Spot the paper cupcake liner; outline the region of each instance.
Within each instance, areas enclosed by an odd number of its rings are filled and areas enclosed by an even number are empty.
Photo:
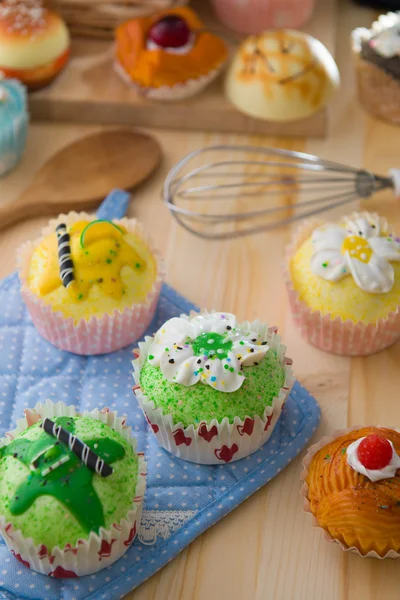
[[[94,355],[112,352],[124,347],[141,338],[151,322],[155,312],[165,273],[164,264],[159,254],[153,248],[143,231],[141,224],[134,219],[123,218],[115,221],[127,229],[139,235],[149,247],[157,263],[157,270],[156,279],[144,302],[127,307],[122,310],[115,309],[111,315],[107,313],[100,317],[94,316],[87,320],[83,318],[76,323],[72,317],[65,317],[60,311],[56,311],[40,297],[32,292],[28,286],[27,279],[30,259],[35,248],[40,240],[25,243],[18,251],[17,261],[19,276],[21,283],[21,294],[33,322],[42,337],[59,348],[80,355]],[[49,224],[42,232],[42,236],[48,235],[54,231],[57,224],[62,222],[69,225],[80,220],[91,220],[91,216],[85,213],[72,212],[67,215],[62,214],[57,219],[51,220]]]
[[[14,168],[20,160],[25,149],[29,118],[26,108],[26,91],[23,85],[19,81],[13,80],[2,81],[0,72],[0,91],[4,88],[6,94],[10,94],[13,108],[8,120],[4,125],[0,127],[0,177]],[[15,116],[15,110],[19,111],[18,116]],[[15,108],[18,104],[18,109]]]
[[[400,13],[389,12],[389,13],[382,15],[372,25],[370,29],[364,28],[356,28],[352,33],[352,44],[355,61],[358,96],[361,103],[367,111],[382,119],[396,123],[400,123],[400,82],[386,72],[380,67],[366,60],[363,60],[361,56],[362,42],[367,41],[379,33],[399,23],[400,21]]]
[[[369,355],[380,351],[390,346],[400,339],[400,306],[395,312],[391,312],[386,318],[378,320],[375,324],[365,324],[361,322],[355,323],[350,320],[343,321],[339,316],[333,320],[329,314],[324,315],[319,311],[312,310],[299,296],[293,285],[290,273],[290,261],[302,243],[309,238],[315,228],[325,223],[316,219],[306,221],[298,228],[293,237],[292,243],[287,247],[284,269],[284,276],[289,298],[289,302],[294,322],[304,339],[314,346],[327,352],[342,355],[356,356]]]
[[[227,62],[225,61],[219,66],[205,75],[195,79],[191,79],[183,83],[177,84],[173,86],[163,86],[158,88],[146,87],[140,85],[134,82],[121,64],[115,60],[114,67],[116,72],[125,82],[142,96],[150,100],[163,101],[178,101],[195,95],[205,88],[214,80],[218,77]]]
[[[15,530],[11,524],[6,522],[5,517],[0,517],[0,532],[13,555],[23,564],[33,570],[43,574],[58,578],[68,578],[88,575],[96,572],[110,565],[120,558],[128,549],[133,542],[140,526],[140,522],[146,485],[146,464],[143,453],[138,453],[138,478],[132,505],[125,518],[118,523],[113,524],[110,529],[101,528],[98,534],[92,531],[87,539],[80,540],[73,546],[67,544],[64,548],[54,547],[51,552],[43,544],[36,545],[31,538],[25,538],[20,530]],[[48,400],[44,403],[38,403],[33,409],[25,410],[25,417],[17,421],[17,427],[0,440],[0,447],[9,444],[14,437],[25,430],[29,425],[36,421],[35,416],[45,417],[74,416],[79,415],[102,421],[121,435],[132,447],[136,453],[136,441],[131,434],[131,427],[125,426],[125,417],[119,417],[115,411],[111,412],[107,409],[77,412],[74,406],[69,406],[61,402],[55,403]]]
[[[262,417],[249,415],[243,420],[236,416],[232,424],[225,416],[220,423],[215,419],[209,422],[203,421],[196,426],[192,424],[186,428],[182,423],[174,423],[171,414],[164,414],[163,408],[156,408],[154,402],[149,400],[140,388],[140,375],[142,367],[147,358],[149,348],[154,338],[146,336],[145,341],[139,343],[139,349],[133,353],[138,357],[133,361],[135,385],[133,389],[139,404],[160,445],[165,449],[179,458],[195,463],[206,464],[224,464],[237,461],[255,452],[269,439],[280,416],[285,402],[295,381],[291,368],[292,360],[286,357],[286,348],[281,342],[281,338],[276,332],[276,328],[268,328],[268,325],[258,321],[241,323],[239,326],[261,334],[263,338],[277,354],[285,373],[285,382],[278,395],[273,400],[271,406],[267,406]]]
[[[312,526],[323,531],[324,537],[327,541],[336,543],[343,551],[354,553],[363,558],[376,558],[382,560],[388,558],[400,558],[400,553],[391,550],[384,557],[380,556],[377,552],[373,551],[363,554],[357,547],[349,547],[345,545],[339,540],[332,537],[325,529],[320,526],[318,521],[311,511],[308,496],[308,485],[306,481],[311,463],[314,456],[320,449],[336,439],[350,432],[366,426],[354,426],[350,428],[336,431],[331,436],[325,436],[317,443],[308,448],[307,453],[302,462],[303,468],[300,477],[302,483],[302,487],[300,493],[304,500],[303,507],[303,511],[311,516],[312,520]]]

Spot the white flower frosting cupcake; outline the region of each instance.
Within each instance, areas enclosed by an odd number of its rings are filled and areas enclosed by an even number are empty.
[[[400,338],[400,240],[392,231],[387,221],[378,215],[364,212],[353,214],[337,223],[306,222],[296,233],[292,244],[288,249],[285,275],[293,317],[304,337],[312,344],[324,350],[339,354],[360,355],[376,352],[392,344]]]
[[[134,362],[135,393],[148,421],[160,444],[169,451],[184,459],[205,464],[215,464],[237,460],[257,450],[270,437],[294,381],[290,366],[292,361],[285,356],[285,349],[275,329],[257,321],[238,324],[234,314],[204,311],[198,314],[169,319],[152,338],[147,337],[144,343],[139,344],[138,357]]]
[[[314,249],[311,261],[311,268],[313,273],[328,281],[338,281],[351,274],[356,285],[365,292],[374,293],[387,293],[393,288],[395,277],[395,270],[390,261],[400,262],[400,240],[389,235],[388,224],[386,220],[373,215],[356,215],[344,219],[344,225],[330,224],[321,227],[315,230],[312,235],[312,242]]]

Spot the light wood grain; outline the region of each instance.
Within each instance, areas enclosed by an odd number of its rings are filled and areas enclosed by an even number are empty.
[[[225,243],[209,243],[194,238],[178,227],[160,202],[160,189],[165,175],[174,162],[184,154],[205,144],[237,142],[281,146],[312,152],[356,166],[365,166],[383,174],[392,166],[398,166],[400,139],[398,129],[370,118],[362,112],[354,96],[353,70],[349,56],[349,31],[357,25],[369,25],[374,15],[343,0],[340,6],[339,36],[337,41],[339,65],[342,73],[343,89],[333,108],[334,127],[327,140],[296,140],[292,138],[242,137],[229,135],[157,131],[156,135],[165,153],[165,160],[160,171],[133,196],[130,211],[147,225],[166,259],[168,270],[168,282],[198,305],[235,311],[241,318],[258,316],[278,325],[289,349],[298,378],[318,400],[322,408],[322,422],[317,436],[354,424],[380,424],[399,427],[400,344],[375,356],[351,359],[325,354],[304,343],[292,325],[281,274],[280,258],[290,235],[289,229]],[[364,560],[344,553],[335,546],[324,541],[320,532],[312,528],[308,517],[302,513],[302,503],[299,493],[299,477],[301,462],[299,457],[282,473],[218,524],[204,534],[167,566],[137,590],[126,597],[131,600],[299,600],[399,600],[399,561]],[[88,125],[35,125],[31,128],[27,153],[21,167],[0,183],[1,201],[17,197],[39,166],[60,146],[93,129]],[[5,275],[13,270],[15,249],[25,238],[37,236],[44,221],[37,219],[15,227],[0,235],[0,273]],[[400,228],[400,206],[388,192],[371,200],[365,206],[379,210]]]
[[[222,77],[201,93],[184,101],[168,103],[151,102],[141,97],[116,74],[113,67],[114,51],[110,41],[76,38],[73,40],[71,60],[65,71],[50,87],[30,95],[30,109],[34,118],[40,120],[59,120],[89,123],[132,125],[160,128],[174,128],[184,130],[216,131],[276,135],[305,136],[323,136],[328,132],[329,112],[326,108],[309,118],[289,123],[273,123],[253,119],[237,111],[224,96]],[[336,20],[336,0],[321,0],[311,21],[305,29],[324,43],[334,55],[335,50],[334,43]],[[205,23],[227,35],[227,39],[232,39],[232,35],[216,22],[207,1],[199,0],[193,6],[204,18]]]

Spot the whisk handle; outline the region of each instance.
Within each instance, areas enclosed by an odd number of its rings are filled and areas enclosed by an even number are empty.
[[[400,169],[389,169],[389,174],[392,180],[393,184],[394,191],[397,198],[400,198]]]

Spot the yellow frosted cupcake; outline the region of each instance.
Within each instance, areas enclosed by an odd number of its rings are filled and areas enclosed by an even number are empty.
[[[400,239],[394,235],[385,219],[373,213],[355,213],[336,224],[309,222],[304,224],[297,233],[287,254],[286,278],[290,302],[295,321],[305,338],[314,345],[324,350],[339,354],[360,355],[376,352],[394,343],[400,336]]]
[[[162,264],[151,248],[143,233],[141,226],[133,219],[122,219],[117,221],[95,220],[85,213],[71,213],[51,222],[37,242],[25,244],[19,254],[19,271],[23,295],[33,322],[43,337],[62,349],[81,354],[98,354],[112,351],[125,346],[141,337],[153,317],[162,282]]]

